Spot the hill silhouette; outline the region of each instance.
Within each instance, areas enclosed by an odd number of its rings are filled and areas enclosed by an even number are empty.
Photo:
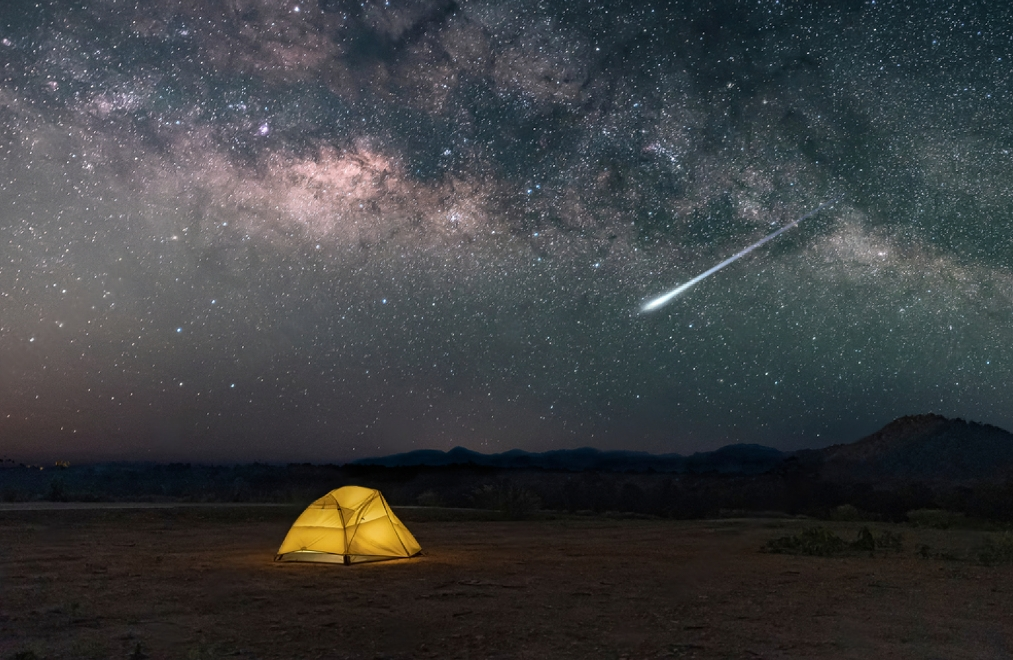
[[[395,467],[471,465],[502,469],[537,469],[578,472],[583,471],[690,474],[757,475],[794,465],[817,469],[822,477],[835,481],[910,481],[966,483],[980,481],[1001,481],[1013,476],[1013,434],[995,426],[930,414],[900,417],[872,434],[852,443],[835,445],[823,449],[786,452],[756,444],[736,444],[687,456],[618,450],[606,451],[590,448],[555,450],[538,453],[516,449],[501,453],[485,454],[459,447],[446,451],[424,450],[356,460],[353,465]]]
[[[830,446],[821,451],[823,460],[822,476],[836,480],[892,480],[945,482],[1000,481],[1013,475],[1013,434],[998,427],[932,414],[899,417],[876,432],[853,443]]]
[[[391,467],[473,465],[505,469],[522,468],[568,471],[640,472],[744,474],[758,474],[766,472],[780,465],[789,454],[772,448],[753,444],[737,444],[726,446],[711,452],[702,452],[687,456],[676,454],[652,454],[645,452],[616,450],[605,451],[587,447],[534,453],[517,449],[495,454],[484,454],[461,447],[456,447],[446,452],[438,450],[421,450],[381,457],[358,459],[351,464]]]

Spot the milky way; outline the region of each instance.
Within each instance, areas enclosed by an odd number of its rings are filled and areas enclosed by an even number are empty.
[[[464,446],[481,451],[589,446],[686,453],[741,441],[792,449],[853,440],[897,416],[930,411],[1013,428],[1013,154],[1010,80],[1013,18],[1008,10],[935,5],[921,10],[875,3],[714,3],[187,0],[135,3],[8,0],[0,15],[0,455],[23,459],[286,460],[336,461],[416,448]],[[639,307],[662,281],[678,283],[841,193],[844,200],[769,244],[762,259],[740,259],[682,304],[640,316]]]

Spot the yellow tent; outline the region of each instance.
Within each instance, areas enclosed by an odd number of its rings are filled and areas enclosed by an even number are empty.
[[[332,491],[314,502],[295,521],[276,554],[275,561],[301,561],[342,563],[347,564],[410,557],[420,552],[421,548],[415,538],[396,516],[378,490],[355,486],[346,486]]]

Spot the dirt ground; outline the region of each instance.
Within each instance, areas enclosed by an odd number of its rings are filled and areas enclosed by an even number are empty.
[[[901,553],[836,557],[788,556],[759,552],[768,539],[789,534],[812,522],[789,520],[674,521],[568,517],[518,522],[465,519],[426,510],[401,510],[402,518],[420,541],[425,555],[413,559],[351,566],[272,562],[297,508],[206,508],[0,511],[0,659],[51,658],[615,658],[1006,658],[1013,652],[1013,566],[986,567],[959,557],[982,538],[980,532],[919,530],[874,522],[873,531],[888,530],[905,535]],[[829,523],[842,537],[854,538],[858,524]]]

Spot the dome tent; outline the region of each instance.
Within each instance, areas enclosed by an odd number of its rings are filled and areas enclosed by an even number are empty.
[[[347,564],[410,557],[419,553],[421,548],[415,538],[391,510],[379,490],[355,486],[345,486],[333,491],[313,502],[294,522],[278,551],[275,561],[303,561]]]

